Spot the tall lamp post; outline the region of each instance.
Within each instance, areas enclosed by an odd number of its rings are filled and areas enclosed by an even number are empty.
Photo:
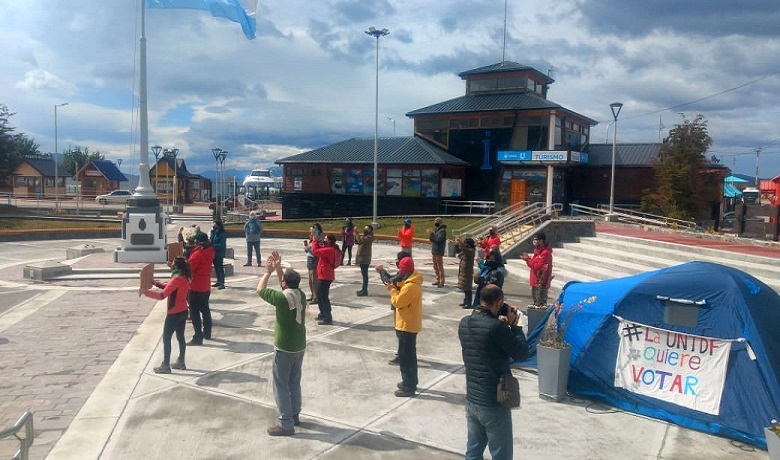
[[[379,38],[389,34],[389,30],[385,28],[378,31],[375,27],[371,26],[365,33],[376,38],[376,50],[375,97],[375,125],[373,170],[374,174],[373,185],[373,216],[372,225],[376,228],[378,228],[377,206],[378,202],[378,115],[378,105],[379,83]]]
[[[214,190],[215,194],[215,205],[216,215],[220,216],[221,215],[220,211],[219,194],[218,195],[219,188],[218,184],[219,180],[219,156],[222,151],[222,148],[213,148],[212,151],[215,161],[215,170],[216,178],[215,182],[217,183],[216,189]]]
[[[177,209],[178,186],[177,167],[177,157],[180,150],[176,148],[170,149],[170,153],[173,158],[174,166],[173,189],[173,204],[174,212],[178,212]]]
[[[58,208],[58,130],[57,111],[58,107],[62,107],[70,104],[66,102],[64,103],[54,105],[55,142],[54,165],[54,172],[55,176],[54,181],[55,203],[55,209]]]
[[[615,185],[616,163],[616,143],[617,123],[618,117],[623,105],[621,102],[612,102],[610,105],[614,120],[612,153],[611,170],[610,196],[609,207],[609,215],[612,215],[614,211],[614,195]]]
[[[221,172],[221,180],[220,191],[224,194],[226,186],[225,173],[224,166],[224,162],[228,153],[226,150],[222,150],[219,155],[220,168]],[[222,206],[222,210],[224,213],[224,204]],[[223,201],[224,202],[224,198]]]
[[[162,151],[162,146],[156,145],[151,147],[151,150],[154,156],[156,161],[155,166],[155,183],[153,189],[155,194],[155,198],[157,198],[157,191],[159,179],[158,172],[158,165],[160,156]]]

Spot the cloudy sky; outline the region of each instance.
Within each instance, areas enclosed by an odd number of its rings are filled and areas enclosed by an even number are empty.
[[[200,11],[147,9],[150,145],[179,148],[191,171],[205,174],[214,169],[212,147],[228,150],[227,170],[242,174],[254,167],[272,166],[275,159],[350,138],[374,136],[375,39],[363,33],[370,25],[391,30],[380,42],[379,136],[412,135],[412,124],[405,112],[463,95],[466,86],[456,73],[502,61],[505,0],[259,0],[256,40],[246,40],[239,25]],[[761,146],[760,175],[767,178],[780,174],[780,4],[775,0],[620,0],[560,0],[555,2],[508,0],[505,59],[534,67],[555,77],[547,97],[555,102],[600,122],[592,131],[592,143],[612,142],[610,102],[624,102],[618,125],[618,142],[655,142],[684,117],[705,116],[714,143],[710,151],[738,173],[755,174],[756,148]],[[58,145],[61,152],[71,146],[85,146],[113,160],[122,159],[122,171],[137,171],[139,143],[137,113],[139,0],[0,0],[0,37],[4,45],[0,68],[0,101],[16,113],[11,124],[36,140],[43,152],[54,151],[54,104],[69,103],[58,109]]]

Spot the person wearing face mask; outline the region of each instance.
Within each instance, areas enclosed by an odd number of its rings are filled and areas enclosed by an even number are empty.
[[[398,231],[397,236],[400,241],[401,251],[405,252],[411,256],[412,254],[412,247],[414,235],[415,231],[410,218],[404,219],[404,224]]]
[[[316,317],[319,325],[331,325],[333,324],[331,303],[329,297],[330,286],[335,279],[335,270],[337,258],[341,256],[338,250],[335,236],[331,234],[325,235],[324,242],[320,242],[313,238],[310,245],[312,253],[318,258],[317,273],[319,284],[317,295],[320,314]]]
[[[369,225],[366,225],[363,230],[363,234],[355,234],[355,240],[358,246],[355,257],[355,261],[360,267],[362,278],[362,289],[356,292],[356,296],[367,296],[368,294],[367,288],[368,284],[368,268],[372,258],[372,246],[374,239],[373,226]]]
[[[187,345],[199,346],[203,344],[203,338],[210,340],[212,331],[212,319],[209,306],[210,290],[210,275],[215,253],[207,235],[201,232],[195,235],[195,245],[189,257],[192,275],[188,300],[194,333],[193,337]]]
[[[351,216],[345,220],[341,230],[342,245],[341,254],[341,265],[344,265],[344,256],[348,253],[347,265],[351,265],[352,255],[352,249],[355,243],[355,238],[356,234],[354,225]]]
[[[546,236],[542,231],[533,236],[532,242],[534,247],[533,254],[524,253],[520,256],[526,263],[530,269],[530,285],[532,290],[533,304],[537,306],[547,306],[548,291],[553,277],[552,273],[553,263],[552,248],[546,240]]]
[[[486,254],[484,262],[480,264],[480,272],[474,274],[474,282],[477,286],[472,305],[464,306],[464,309],[479,307],[480,297],[482,289],[489,284],[493,284],[501,288],[503,287],[504,278],[503,261],[498,248],[495,247]]]
[[[489,252],[491,248],[496,247],[500,247],[501,241],[498,235],[496,226],[491,226],[488,233],[487,237],[480,239],[480,245],[485,253]]]
[[[217,280],[212,286],[218,289],[225,289],[225,280],[224,259],[226,252],[226,234],[223,223],[220,219],[214,222],[210,235],[210,240],[215,252],[213,264]]]
[[[161,290],[150,289],[143,292],[145,296],[158,300],[168,299],[167,304],[167,312],[163,332],[163,359],[161,365],[153,369],[156,374],[170,374],[172,369],[186,370],[185,359],[186,344],[185,333],[187,314],[187,298],[190,286],[190,267],[184,257],[176,257],[171,265],[172,271],[170,280],[166,283],[154,281],[154,286]],[[171,350],[171,342],[175,332],[179,347],[179,355],[177,361],[173,363],[170,362]]]
[[[440,287],[444,287],[445,277],[443,262],[443,257],[445,250],[447,235],[446,225],[443,224],[441,218],[437,217],[434,222],[435,228],[432,230],[429,229],[429,239],[431,243],[431,249],[432,259],[436,280],[430,284]]]
[[[422,330],[422,286],[423,278],[414,268],[414,263],[411,257],[405,257],[398,261],[399,274],[402,278],[396,283],[389,281],[385,283],[390,294],[391,304],[395,311],[395,328],[398,341],[398,358],[402,380],[397,385],[397,389],[394,394],[398,397],[411,397],[415,395],[418,383],[418,369],[416,347],[417,334]]]

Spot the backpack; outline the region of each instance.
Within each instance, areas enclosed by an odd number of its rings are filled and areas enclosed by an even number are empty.
[[[331,266],[335,269],[341,266],[342,255],[342,251],[337,247],[339,246],[334,246],[334,262]]]

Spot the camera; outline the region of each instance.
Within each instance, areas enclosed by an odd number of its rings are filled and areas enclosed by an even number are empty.
[[[507,303],[503,303],[498,312],[499,317],[500,316],[508,316],[511,310],[511,308]]]

